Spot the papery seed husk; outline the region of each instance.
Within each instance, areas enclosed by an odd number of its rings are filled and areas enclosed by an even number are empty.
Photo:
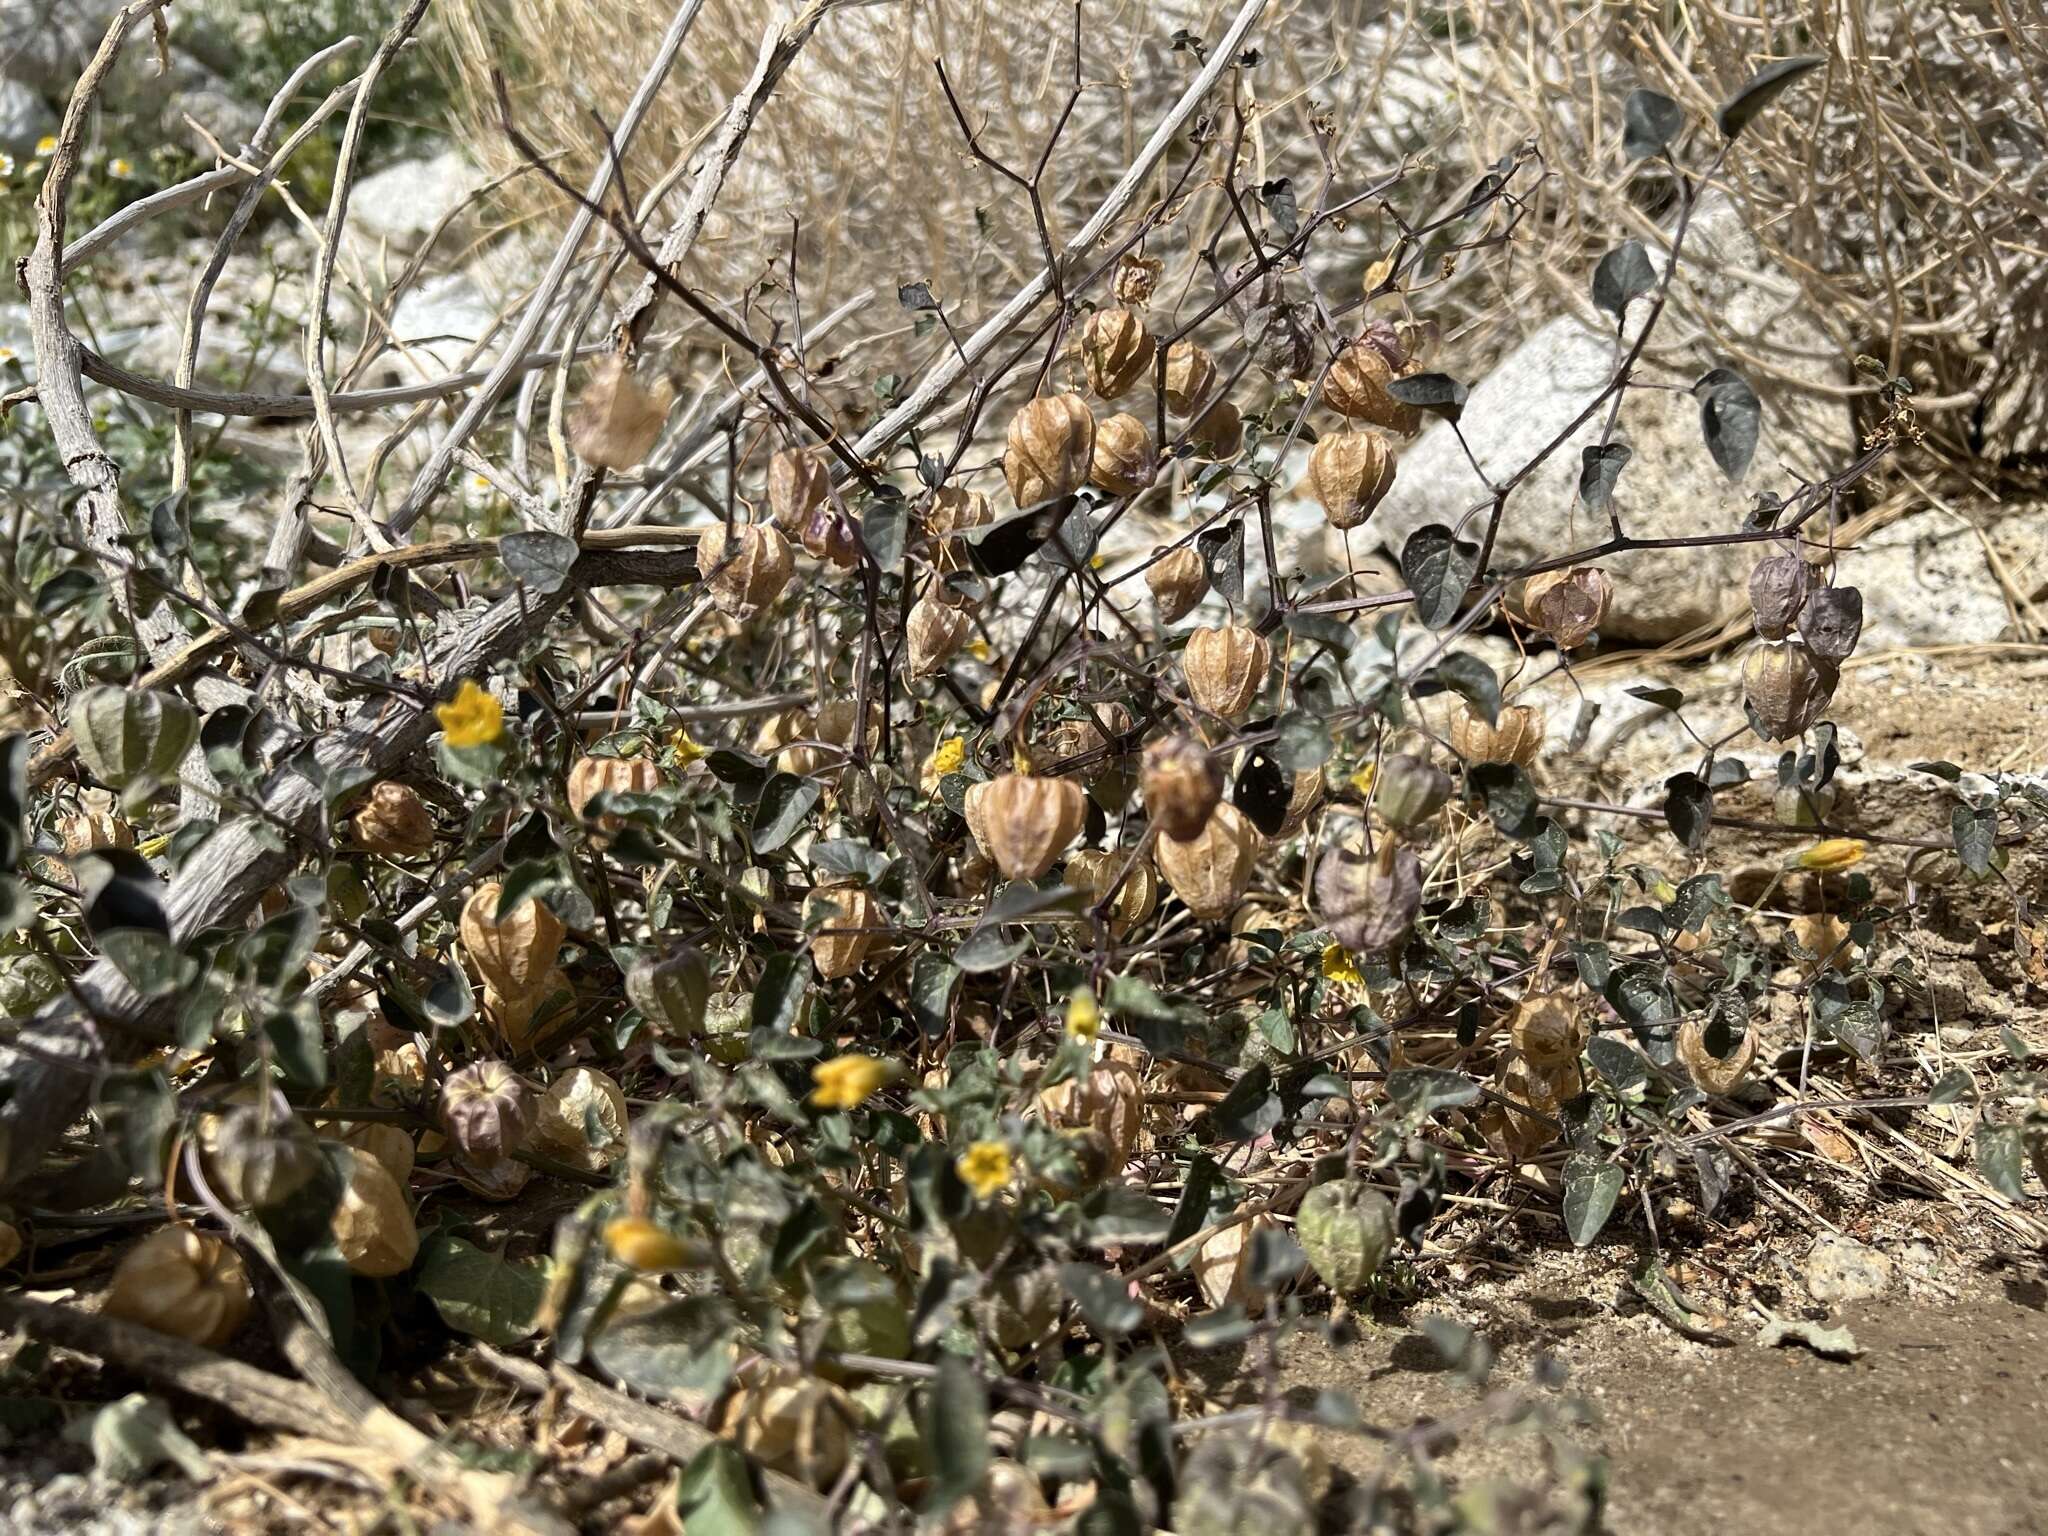
[[[1831,700],[1838,675],[1832,666],[1815,658],[1800,641],[1762,642],[1743,661],[1744,700],[1759,732],[1768,741],[1785,741],[1801,735],[1816,722]]]
[[[1023,510],[1074,493],[1085,484],[1092,466],[1095,423],[1085,401],[1077,394],[1067,393],[1029,400],[1013,418],[1008,429],[1003,468],[1015,505]]]
[[[1449,739],[1454,750],[1467,761],[1512,763],[1527,769],[1534,763],[1541,748],[1547,723],[1541,710],[1533,706],[1504,706],[1499,710],[1496,724],[1489,726],[1482,717],[1465,708],[1453,713],[1449,726]]]
[[[1419,409],[1394,399],[1387,387],[1397,375],[1381,349],[1365,340],[1347,347],[1331,365],[1322,382],[1323,403],[1347,419],[1361,420],[1411,436],[1421,426]]]
[[[1812,570],[1803,557],[1795,553],[1768,557],[1759,561],[1752,571],[1748,583],[1748,592],[1756,633],[1766,640],[1782,640],[1792,631],[1812,586]]]
[[[1065,778],[1046,778],[1012,773],[993,780],[979,800],[985,822],[977,835],[1005,879],[1037,879],[1043,875],[1080,833],[1086,815],[1086,798],[1079,782]]]
[[[1166,354],[1165,395],[1169,408],[1178,415],[1187,415],[1203,404],[1214,390],[1216,375],[1214,359],[1207,350],[1192,342],[1185,340],[1171,344]]]
[[[1223,781],[1220,767],[1200,743],[1187,736],[1170,736],[1150,745],[1144,755],[1141,771],[1141,786],[1148,817],[1159,826],[1163,835],[1186,841],[1199,834],[1222,799]]]
[[[628,470],[640,464],[656,444],[675,394],[672,384],[662,379],[651,389],[640,384],[625,357],[613,354],[594,364],[567,426],[571,448],[589,464],[616,471]]]
[[[794,558],[786,537],[774,526],[750,524],[735,526],[729,537],[724,524],[709,524],[699,538],[696,560],[718,608],[732,618],[747,619],[775,600],[794,572]]]
[[[1118,413],[1107,418],[1097,426],[1092,454],[1090,478],[1091,483],[1115,496],[1136,495],[1151,486],[1156,470],[1156,458],[1149,429],[1136,417],[1127,413]]]
[[[1369,858],[1340,846],[1332,846],[1322,854],[1313,877],[1317,917],[1339,943],[1352,954],[1377,956],[1403,943],[1420,909],[1422,889],[1421,864],[1411,849],[1394,847],[1390,839],[1382,843],[1376,858]]]
[[[928,593],[914,604],[906,622],[908,671],[913,678],[938,673],[965,642],[970,628],[968,615],[939,601]]]
[[[1193,915],[1208,922],[1226,917],[1243,897],[1265,839],[1237,807],[1226,802],[1216,805],[1203,828],[1191,838],[1181,839],[1162,835],[1155,845],[1155,861],[1171,889]]]
[[[1680,1025],[1677,1043],[1678,1056],[1695,1084],[1703,1092],[1714,1095],[1727,1095],[1739,1087],[1754,1061],[1759,1043],[1755,1027],[1747,1026],[1728,1057],[1716,1057],[1708,1047],[1706,1035],[1710,1021],[1692,1016]]]
[[[1548,635],[1561,650],[1573,650],[1584,644],[1606,620],[1612,600],[1612,584],[1605,572],[1595,567],[1581,567],[1543,573],[1530,577],[1523,587],[1521,605],[1531,624]]]
[[[829,499],[830,480],[829,457],[825,449],[814,446],[780,449],[770,458],[767,483],[770,513],[774,522],[786,532],[795,532],[801,529],[814,510]]]
[[[209,1349],[219,1349],[235,1334],[250,1311],[253,1292],[240,1256],[224,1240],[183,1225],[160,1227],[124,1253],[105,1294],[101,1308],[106,1314]]]
[[[1537,1068],[1550,1069],[1576,1059],[1589,1040],[1589,1028],[1577,1003],[1568,993],[1552,992],[1528,995],[1515,1008],[1509,1029],[1514,1048]]]
[[[1139,316],[1127,309],[1106,309],[1091,315],[1080,331],[1079,346],[1091,390],[1104,399],[1114,399],[1129,391],[1152,371],[1155,346]]]
[[[1321,505],[1331,526],[1344,531],[1366,523],[1393,485],[1396,473],[1394,455],[1383,437],[1368,431],[1344,431],[1325,434],[1311,451],[1306,483]]]
[[[1384,759],[1374,775],[1372,804],[1390,824],[1406,829],[1417,826],[1433,817],[1449,799],[1454,786],[1451,777],[1421,758],[1405,754],[1397,754]]]
[[[855,973],[879,935],[872,931],[882,924],[882,913],[872,894],[857,886],[841,885],[814,892],[805,905],[812,916],[829,906],[837,910],[827,914],[812,938],[812,957],[821,978],[833,980]]]
[[[1145,580],[1154,597],[1160,621],[1165,624],[1176,623],[1195,610],[1209,593],[1209,583],[1206,562],[1192,546],[1182,545],[1165,553],[1145,570]]]
[[[1234,624],[1219,627],[1197,629],[1190,634],[1183,653],[1182,668],[1196,705],[1233,722],[1247,713],[1265,685],[1271,662],[1270,646],[1265,638],[1246,626]]]
[[[1828,586],[1810,593],[1799,615],[1798,624],[1801,636],[1812,655],[1820,662],[1839,665],[1853,654],[1863,628],[1863,596],[1858,588]]]

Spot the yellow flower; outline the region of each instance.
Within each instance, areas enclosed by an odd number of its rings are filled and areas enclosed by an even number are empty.
[[[1321,954],[1321,973],[1325,980],[1337,985],[1363,985],[1365,980],[1349,952],[1341,944],[1331,943],[1324,948]]]
[[[1349,780],[1350,788],[1362,798],[1369,798],[1376,776],[1376,765],[1369,764],[1352,774]]]
[[[708,749],[693,739],[686,729],[679,729],[669,736],[668,745],[676,759],[678,767],[687,768],[707,755]]]
[[[449,747],[459,749],[495,743],[500,737],[503,729],[502,708],[495,697],[472,680],[464,679],[450,703],[436,706],[435,712]]]
[[[12,156],[0,151],[0,179],[11,177],[15,169],[15,162]]]
[[[133,172],[133,167],[131,162],[125,158],[117,157],[108,162],[108,171],[114,178],[125,179],[131,176]]]
[[[1825,839],[1800,853],[1792,861],[1799,867],[1806,870],[1827,873],[1844,871],[1860,863],[1865,856],[1866,849],[1863,840],[1846,838]]]
[[[815,1087],[810,1099],[815,1106],[827,1109],[850,1109],[858,1106],[888,1082],[894,1074],[889,1063],[867,1055],[845,1054],[817,1064],[811,1069]]]
[[[969,641],[966,649],[973,658],[985,664],[991,660],[993,653],[992,649],[988,642],[984,639],[978,637]]]
[[[1068,1037],[1093,1042],[1099,1034],[1102,1020],[1100,1007],[1092,991],[1084,986],[1075,989],[1069,998],[1065,1018],[1065,1030]]]
[[[964,740],[957,737],[946,737],[935,747],[928,764],[930,771],[942,777],[947,774],[958,772],[964,764],[966,755]]]
[[[45,157],[53,155],[59,143],[55,135],[44,135],[37,142],[34,153],[39,157]]]
[[[960,1178],[980,1200],[991,1197],[1008,1183],[1012,1174],[1012,1157],[1007,1147],[1000,1142],[981,1141],[974,1143],[956,1159],[955,1168]]]
[[[643,1218],[627,1217],[614,1220],[607,1225],[604,1234],[607,1248],[618,1262],[638,1271],[657,1272],[695,1266],[702,1257],[697,1247]]]

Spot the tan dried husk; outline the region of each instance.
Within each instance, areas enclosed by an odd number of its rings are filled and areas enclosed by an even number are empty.
[[[1213,1233],[1197,1246],[1192,1266],[1198,1288],[1211,1310],[1235,1303],[1254,1315],[1262,1308],[1262,1298],[1251,1287],[1249,1269],[1253,1246],[1259,1233],[1280,1228],[1277,1220],[1270,1214],[1262,1213]]]
[[[698,566],[720,611],[735,619],[746,620],[776,600],[794,572],[794,556],[787,540],[779,528],[758,524],[736,525],[729,536],[723,523],[711,523],[701,533],[697,548]]]
[[[567,929],[547,906],[529,895],[509,915],[495,911],[503,883],[493,880],[478,886],[465,903],[458,926],[464,950],[488,987],[510,1001],[531,998],[541,987],[558,958]]]
[[[1188,415],[1203,403],[1214,390],[1217,374],[1214,359],[1208,351],[1192,341],[1183,340],[1173,343],[1167,350],[1165,373],[1165,396],[1170,409],[1178,415]]]
[[[1548,1071],[1575,1060],[1587,1045],[1590,1033],[1580,1000],[1568,992],[1554,991],[1528,995],[1514,1008],[1510,1023],[1510,1036],[1514,1049],[1535,1067]]]
[[[934,491],[924,514],[926,531],[934,540],[931,552],[932,567],[942,577],[956,572],[974,570],[967,540],[955,536],[963,530],[986,526],[994,520],[993,509],[985,493],[948,485]],[[937,590],[943,596],[947,591],[942,582]]]
[[[1535,574],[1524,583],[1520,603],[1531,624],[1548,635],[1561,650],[1572,650],[1584,644],[1606,620],[1612,601],[1612,584],[1605,572],[1596,567],[1581,567]]]
[[[939,672],[966,640],[971,625],[967,614],[946,604],[929,592],[914,603],[906,621],[908,670],[911,677],[922,677]]]
[[[1223,797],[1223,779],[1219,766],[1202,745],[1189,737],[1176,735],[1161,739],[1146,748],[1141,769],[1142,791],[1148,817],[1159,826],[1163,835],[1186,840],[1198,835]]]
[[[718,1412],[718,1431],[744,1453],[768,1468],[822,1489],[835,1485],[848,1464],[861,1418],[857,1406],[840,1388],[815,1376],[763,1360],[752,1369],[749,1378],[733,1389]]]
[[[1794,627],[1814,582],[1813,569],[1798,552],[1765,557],[1753,568],[1748,581],[1748,592],[1755,632],[1765,640],[1783,640]]]
[[[1145,580],[1154,598],[1159,618],[1163,624],[1176,623],[1195,610],[1208,594],[1209,586],[1206,562],[1192,546],[1182,545],[1158,557],[1145,571]]]
[[[1323,800],[1326,788],[1326,775],[1320,766],[1293,775],[1289,802],[1278,836],[1284,837],[1290,836],[1301,828]]]
[[[1217,805],[1205,825],[1192,839],[1180,839],[1162,835],[1155,844],[1155,860],[1169,887],[1198,919],[1213,920],[1227,916],[1243,897],[1265,840],[1237,807],[1226,802]]]
[[[448,1138],[463,1155],[477,1161],[497,1161],[518,1150],[530,1132],[537,1106],[531,1086],[505,1062],[487,1060],[470,1064],[449,1075],[442,1087],[439,1103],[439,1120]]]
[[[610,1075],[594,1068],[575,1067],[556,1077],[543,1094],[536,1112],[531,1139],[537,1147],[559,1160],[593,1172],[602,1170],[625,1153],[629,1111],[623,1089]]]
[[[1384,437],[1368,431],[1343,431],[1325,434],[1310,453],[1306,484],[1322,506],[1330,525],[1343,531],[1365,524],[1392,487],[1396,473],[1394,457]]]
[[[675,387],[664,378],[649,389],[638,381],[627,358],[615,353],[595,362],[568,422],[569,444],[586,463],[616,471],[629,470],[640,464],[658,441],[666,416],[675,399]]]
[[[1151,915],[1157,906],[1158,879],[1148,859],[1139,858],[1117,889],[1106,916],[1111,935],[1119,938]],[[1080,850],[1069,856],[1063,876],[1065,883],[1086,894],[1088,909],[1098,904],[1131,858],[1126,850]]]
[[[435,843],[435,827],[430,811],[421,796],[410,785],[385,779],[373,785],[364,804],[353,815],[350,824],[358,843],[368,852],[393,857],[412,857],[429,851]]]
[[[249,1313],[253,1292],[242,1260],[226,1241],[181,1224],[158,1228],[126,1252],[116,1268],[103,1303],[104,1313],[209,1349],[219,1349],[233,1336]]]
[[[1453,749],[1467,761],[1508,763],[1527,768],[1535,763],[1543,742],[1547,722],[1542,711],[1534,706],[1510,705],[1500,708],[1497,724],[1491,725],[1468,708],[1461,707],[1451,715],[1448,736]]]
[[[113,794],[104,790],[86,790],[79,795],[75,808],[60,817],[59,830],[64,852],[71,856],[99,849],[135,847],[134,827],[115,811]]]
[[[776,525],[786,533],[799,533],[814,512],[828,500],[831,480],[829,452],[820,446],[782,448],[770,457],[767,484],[770,515]]]
[[[1793,918],[1787,926],[1790,936],[1797,945],[1815,958],[1815,965],[1822,970],[1836,968],[1853,949],[1850,925],[1837,915],[1829,913],[1812,913]]]
[[[1398,374],[1379,349],[1367,341],[1360,341],[1345,349],[1331,365],[1322,383],[1322,402],[1347,419],[1361,420],[1410,436],[1420,428],[1419,408],[1399,402],[1388,391],[1387,386]]]
[[[1547,1071],[1511,1054],[1504,1059],[1496,1077],[1496,1089],[1510,1104],[1488,1101],[1478,1116],[1481,1134],[1498,1152],[1518,1163],[1533,1158],[1562,1134],[1557,1122],[1560,1107],[1583,1091],[1583,1076],[1575,1061]],[[1518,1105],[1536,1113],[1517,1112]]]
[[[1045,874],[1082,829],[1086,812],[1085,795],[1080,784],[1070,779],[1012,774],[993,779],[979,798],[979,813],[984,820],[975,834],[1005,879],[1036,879]]]
[[[1096,425],[1085,401],[1078,394],[1066,393],[1030,400],[1014,415],[1008,429],[1002,467],[1014,502],[1021,510],[1074,493],[1086,483],[1092,464]]]
[[[334,1138],[343,1144],[374,1157],[386,1170],[399,1187],[406,1187],[414,1170],[417,1152],[412,1135],[400,1126],[381,1122],[355,1122],[339,1128]]]
[[[1727,1095],[1739,1087],[1751,1068],[1759,1047],[1759,1038],[1753,1025],[1747,1027],[1730,1055],[1724,1058],[1714,1056],[1706,1041],[1707,1020],[1694,1016],[1682,1022],[1677,1039],[1677,1053],[1694,1083],[1702,1092],[1712,1095]]]
[[[589,804],[599,793],[630,794],[647,794],[659,788],[665,780],[659,766],[649,757],[604,757],[584,755],[573,764],[566,783],[568,801],[573,814],[581,821]],[[597,829],[604,834],[615,834],[624,826],[624,819],[613,813],[597,818]]]
[[[1127,253],[1118,259],[1112,278],[1113,295],[1117,303],[1128,306],[1142,308],[1151,302],[1163,263],[1159,258]]]
[[[1144,491],[1153,481],[1158,466],[1150,431],[1137,417],[1128,413],[1118,413],[1102,421],[1096,429],[1091,462],[1090,483],[1116,496],[1132,496]]]
[[[1144,1091],[1140,1074],[1129,1062],[1112,1057],[1095,1062],[1085,1075],[1070,1078],[1042,1090],[1038,1096],[1039,1109],[1047,1123],[1063,1130],[1093,1132],[1101,1137],[1108,1154],[1108,1175],[1119,1174],[1135,1153],[1143,1127]]]
[[[1078,344],[1090,389],[1102,399],[1116,399],[1144,380],[1153,368],[1155,346],[1141,319],[1132,311],[1122,308],[1098,310],[1082,326]]]
[[[411,1266],[419,1246],[418,1231],[403,1191],[380,1159],[357,1147],[348,1147],[340,1199],[330,1218],[330,1231],[342,1260],[353,1272],[374,1278],[400,1274]]]
[[[1834,668],[1816,659],[1800,641],[1770,642],[1762,642],[1745,657],[1743,666],[1744,700],[1768,741],[1785,741],[1801,735],[1816,722],[1831,700],[1838,676]]]
[[[855,885],[837,885],[813,893],[806,903],[813,915],[828,904],[838,910],[825,917],[812,939],[812,957],[820,976],[829,982],[857,972],[879,934],[857,930],[880,928],[882,921],[881,907],[867,890]]]
[[[1190,633],[1183,653],[1182,668],[1193,700],[1200,708],[1234,722],[1246,715],[1265,685],[1272,662],[1268,640],[1245,625],[1233,624],[1211,628],[1198,628]]]

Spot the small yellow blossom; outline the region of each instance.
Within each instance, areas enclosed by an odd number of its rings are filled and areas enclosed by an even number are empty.
[[[888,1082],[893,1075],[890,1064],[871,1056],[859,1054],[845,1054],[817,1064],[811,1069],[815,1087],[810,1099],[815,1106],[827,1109],[851,1109],[861,1104]]]
[[[436,706],[436,714],[449,747],[459,749],[491,744],[501,738],[503,727],[502,708],[495,697],[471,679],[461,683],[454,698],[448,703]]]
[[[678,767],[686,768],[700,760],[708,754],[708,749],[691,737],[686,729],[678,729],[668,737],[668,747],[675,757]]]
[[[1099,1034],[1102,1022],[1101,1009],[1092,991],[1084,986],[1075,989],[1069,998],[1065,1018],[1065,1031],[1069,1038],[1093,1042]]]
[[[5,179],[11,177],[16,167],[13,157],[0,151],[0,179]]]
[[[1794,861],[1800,869],[1825,873],[1832,873],[1847,870],[1863,861],[1866,850],[1863,840],[1846,838],[1825,839],[1798,854]]]
[[[1012,1174],[1012,1157],[1007,1147],[999,1142],[981,1141],[974,1143],[956,1159],[955,1169],[962,1182],[980,1199],[990,1198],[1008,1183]]]
[[[619,1263],[642,1272],[659,1272],[694,1266],[700,1257],[697,1247],[643,1218],[626,1217],[614,1220],[606,1226],[604,1235],[608,1250]]]
[[[958,772],[965,763],[966,753],[964,740],[957,737],[947,737],[938,743],[931,755],[928,766],[931,772],[942,777],[947,774]]]
[[[978,637],[969,641],[966,648],[969,654],[975,659],[986,664],[992,659],[993,653],[992,648],[986,640]]]
[[[0,362],[14,361],[17,356],[16,350],[11,347],[0,346]]]
[[[1362,986],[1365,980],[1352,956],[1341,944],[1331,943],[1324,948],[1321,954],[1321,973],[1325,980],[1340,986],[1349,985]]]
[[[36,144],[34,152],[37,157],[45,157],[53,155],[58,145],[58,141],[55,135],[43,135]]]
[[[131,162],[125,158],[116,157],[108,163],[108,170],[110,175],[118,179],[128,179],[133,173],[133,167]]]
[[[1368,764],[1350,776],[1349,783],[1351,789],[1362,798],[1369,798],[1376,778],[1376,765]]]

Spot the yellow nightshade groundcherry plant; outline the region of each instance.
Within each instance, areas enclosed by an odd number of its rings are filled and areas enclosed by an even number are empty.
[[[160,1454],[202,1472],[225,1525],[527,1532],[1596,1531],[1606,1482],[1554,1377],[1511,1382],[1463,1322],[1572,1248],[1585,1289],[1695,1339],[1745,1340],[1758,1293],[1807,1347],[1842,1347],[1740,1268],[1803,1220],[1851,1226],[1859,1135],[2007,1258],[2038,1228],[2048,1078],[2021,1038],[2023,989],[2048,983],[2034,849],[2048,795],[2013,764],[1876,774],[1857,756],[1865,480],[1919,436],[1906,379],[1859,382],[1854,453],[1803,470],[1719,332],[1665,328],[1709,197],[1742,195],[1761,114],[1788,134],[1828,115],[1835,73],[1779,57],[1723,104],[1622,86],[1596,166],[1559,166],[1536,138],[1469,175],[1457,135],[1412,152],[1329,114],[1314,7],[1081,7],[1023,53],[994,6],[915,88],[847,4],[745,10],[770,36],[738,97],[706,50],[731,15],[595,6],[648,32],[583,72],[596,93],[548,123],[510,56],[496,133],[523,167],[428,247],[546,252],[477,358],[399,361],[420,253],[327,222],[374,195],[364,145],[416,105],[376,86],[429,42],[418,5],[362,9],[390,37],[335,54],[232,160],[116,213],[79,204],[113,71],[88,76],[20,208],[35,370],[3,360],[16,620],[0,626],[0,1264],[11,1428],[45,1434],[70,1417],[106,1468]],[[214,314],[219,263],[160,260],[129,221],[171,208],[226,255],[251,218],[316,304],[289,347],[183,370],[83,350],[91,273],[132,261]],[[1642,229],[1582,274],[1605,330],[1578,423],[1509,463],[1477,322],[1556,248],[1535,243],[1593,179],[1626,188]],[[864,185],[812,205],[748,135],[834,97],[825,55],[886,77],[931,217],[873,239]],[[1994,931],[2017,1022],[1957,1044],[1925,1024],[1930,914]],[[1698,545],[1743,564],[1727,618],[1650,655],[1652,574],[1689,584]],[[1362,1360],[1418,1326],[1454,1366],[1423,1424],[1363,1366],[1304,1385],[1299,1360]],[[1699,473],[1731,488],[1660,512],[1645,422],[1700,420]],[[180,1441],[244,1420],[213,1454],[180,1455],[142,1391],[174,1401]],[[1477,1487],[1445,1430],[1520,1448]],[[627,120],[591,121],[612,73],[651,70]],[[304,388],[269,381],[284,355],[314,360]],[[115,18],[131,63],[149,5]],[[1713,648],[1711,689],[1675,668]],[[851,276],[896,261],[894,294]],[[1063,101],[1050,143],[1017,139]]]

